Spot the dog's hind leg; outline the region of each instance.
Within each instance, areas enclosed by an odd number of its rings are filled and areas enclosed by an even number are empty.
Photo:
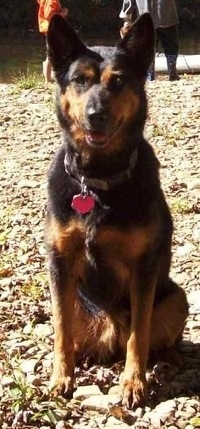
[[[169,279],[171,292],[161,301],[154,307],[152,317],[152,321],[150,341],[150,350],[154,352],[163,349],[172,347],[176,342],[180,338],[184,328],[185,323],[188,313],[188,306],[185,293],[183,289],[182,289]]]

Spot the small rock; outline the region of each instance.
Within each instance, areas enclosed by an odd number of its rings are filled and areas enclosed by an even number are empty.
[[[15,382],[13,378],[9,376],[3,376],[1,379],[1,385],[4,387],[12,386]]]
[[[140,407],[138,407],[135,411],[134,415],[138,418],[142,418],[144,414],[144,409]]]
[[[192,243],[188,243],[182,246],[179,246],[177,249],[177,256],[181,257],[189,255],[195,248],[195,247]]]
[[[185,272],[181,272],[183,273],[178,273],[173,276],[173,280],[179,285],[181,286],[184,285],[187,281],[187,274],[186,276]]]
[[[31,323],[27,323],[23,329],[23,333],[27,335],[31,334],[33,330],[33,325]]]
[[[200,290],[195,290],[187,295],[187,299],[189,304],[189,313],[191,314],[200,313]]]
[[[186,421],[182,419],[178,419],[176,423],[177,427],[177,428],[181,429],[185,429],[186,428],[187,422]]]
[[[113,394],[116,395],[120,396],[121,392],[121,388],[119,384],[117,385],[115,385],[110,388],[108,394],[111,395]]]
[[[188,406],[187,405],[185,414],[186,420],[189,420],[191,417],[196,416],[196,411],[192,406]],[[199,405],[200,407],[200,404]]]
[[[40,182],[38,180],[38,182],[33,180],[27,179],[23,179],[19,181],[17,185],[20,188],[35,188],[40,186]]]
[[[200,342],[200,333],[199,329],[198,331],[194,330],[196,331],[192,331],[191,334],[191,341],[196,344],[199,344]]]
[[[72,429],[72,426],[70,425],[66,422],[62,420],[61,420],[56,424],[55,429]]]
[[[193,179],[189,181],[191,182],[188,182],[187,187],[189,190],[200,189],[200,179],[196,178],[198,179]]]
[[[163,402],[156,406],[156,411],[159,413],[169,413],[173,412],[174,409],[176,409],[176,404],[175,400],[171,399],[173,400],[170,400]]]
[[[103,426],[109,429],[112,429],[116,427],[118,429],[128,429],[129,427],[129,425],[119,420],[112,416],[111,416],[107,418],[106,427],[105,425]]]
[[[36,377],[33,373],[27,373],[27,381],[29,384],[33,384],[31,385],[38,387],[36,386],[41,386],[42,384],[42,382],[41,377],[40,379],[37,375]]]
[[[143,421],[137,421],[133,426],[134,429],[149,429],[150,425],[149,427],[149,423],[146,422],[142,420]]]
[[[199,242],[200,240],[200,227],[198,226],[194,228],[192,234],[192,236],[193,240]]]
[[[161,421],[160,416],[156,413],[158,412],[152,411],[150,414],[150,419],[151,423],[155,429],[160,429],[162,425],[161,426]]]
[[[92,396],[83,400],[81,404],[81,409],[95,410],[101,412],[107,412],[108,410],[109,404],[117,404],[119,401],[119,397],[116,395],[94,395],[96,396]]]
[[[189,320],[187,323],[187,327],[191,330],[196,330],[194,329],[199,330],[200,330],[200,322],[197,322],[193,320]]]
[[[23,372],[26,373],[34,373],[36,365],[38,364],[38,359],[28,359],[30,360],[26,360],[20,363],[20,367]]]
[[[53,327],[49,324],[45,324],[39,323],[34,327],[33,331],[36,336],[40,338],[45,338],[51,336],[53,333]]]
[[[87,385],[83,386],[79,386],[75,392],[74,391],[73,397],[74,399],[79,400],[83,400],[91,396],[98,395],[103,395],[103,393],[102,393],[97,385]]]
[[[166,428],[170,429],[177,429],[177,426],[173,425],[171,425]]]

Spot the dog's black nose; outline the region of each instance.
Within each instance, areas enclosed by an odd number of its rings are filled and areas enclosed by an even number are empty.
[[[108,115],[106,109],[96,109],[93,107],[89,107],[87,110],[87,118],[89,123],[91,127],[97,129],[101,129],[102,125],[103,127],[107,121],[108,117]]]

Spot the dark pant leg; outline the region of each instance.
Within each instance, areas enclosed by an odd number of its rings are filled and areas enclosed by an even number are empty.
[[[157,38],[157,42],[160,41],[166,57],[169,76],[170,81],[171,80],[177,80],[179,79],[178,74],[176,68],[176,64],[178,53],[179,46],[178,41],[178,29],[177,25],[173,25],[175,26],[165,27],[161,27],[156,30]]]
[[[173,25],[175,26],[165,27],[161,27],[156,30],[157,36],[157,37],[161,43],[163,49],[166,56],[169,55],[173,55],[177,56],[179,47],[178,40],[178,29],[177,25]]]

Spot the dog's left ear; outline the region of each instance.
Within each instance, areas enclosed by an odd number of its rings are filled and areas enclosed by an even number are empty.
[[[77,34],[71,26],[61,15],[55,14],[51,19],[48,30],[47,35],[47,52],[53,68],[55,72],[61,72],[74,60],[79,56],[83,54],[86,50],[86,46],[81,42]]]
[[[135,71],[139,74],[146,75],[148,69],[150,65],[153,60],[155,53],[155,32],[152,19],[149,13],[145,13],[138,18],[134,23],[123,39],[118,43],[118,48],[128,54]]]

